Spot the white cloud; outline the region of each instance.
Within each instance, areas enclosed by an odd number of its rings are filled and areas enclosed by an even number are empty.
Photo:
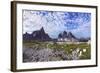
[[[87,22],[83,21],[83,19],[80,15],[77,19],[73,20],[67,19],[69,15],[66,11],[66,15],[65,17],[64,12],[53,12],[53,13],[52,15],[49,11],[48,14],[44,16],[40,14],[39,15],[39,11],[30,11],[24,10],[23,13],[23,33],[28,32],[28,33],[32,33],[33,31],[41,29],[43,26],[46,33],[47,33],[52,37],[57,37],[59,33],[63,32],[64,30],[69,31],[71,31],[75,34],[80,33],[84,31],[84,33],[89,33],[90,31],[90,22]],[[65,23],[68,22],[73,22],[78,24],[78,28],[77,29],[73,29],[69,30],[65,27]],[[66,18],[66,20],[63,19]]]

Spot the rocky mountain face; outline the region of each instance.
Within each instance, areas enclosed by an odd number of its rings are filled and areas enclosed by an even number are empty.
[[[46,41],[51,40],[51,39],[48,34],[46,34],[43,27],[39,30],[35,31],[31,34],[26,33],[23,35],[23,39],[26,40],[37,40]]]
[[[33,38],[32,34],[30,34],[26,32],[27,33],[23,34],[23,40],[32,40]]]
[[[58,41],[78,41],[78,39],[70,32],[68,32],[64,31],[64,32],[59,34],[58,37]]]

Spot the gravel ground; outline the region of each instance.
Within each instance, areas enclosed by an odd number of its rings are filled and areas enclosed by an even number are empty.
[[[72,51],[72,53],[70,55],[65,52],[62,50],[56,49],[42,48],[41,49],[37,48],[23,48],[23,62],[39,62],[50,61],[54,61],[67,60],[78,60],[79,58],[79,52],[78,54],[77,50]]]

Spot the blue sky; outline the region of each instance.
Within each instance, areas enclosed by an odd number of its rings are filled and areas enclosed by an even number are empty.
[[[63,31],[72,32],[75,36],[79,38],[82,37],[90,37],[91,33],[91,13],[77,12],[69,12],[53,11],[41,11],[27,10],[23,10],[23,34],[26,33],[26,32],[31,34],[34,31],[39,30],[43,27],[46,33],[48,33],[51,38],[57,38],[59,33],[62,33]]]

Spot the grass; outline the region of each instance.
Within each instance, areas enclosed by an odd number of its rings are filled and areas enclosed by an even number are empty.
[[[91,57],[91,45],[86,43],[74,44],[67,44],[66,42],[62,44],[58,44],[57,42],[46,42],[32,41],[30,42],[26,41],[28,42],[24,41],[23,44],[24,47],[31,48],[35,48],[35,47],[40,49],[45,48],[55,49],[60,50],[64,50],[67,54],[71,54],[73,50],[76,50],[76,48],[79,48],[80,51],[79,52],[81,51],[82,52],[82,56],[81,54],[80,59],[83,59],[81,60],[86,59],[90,59]],[[85,52],[83,51],[85,48],[86,51]]]

